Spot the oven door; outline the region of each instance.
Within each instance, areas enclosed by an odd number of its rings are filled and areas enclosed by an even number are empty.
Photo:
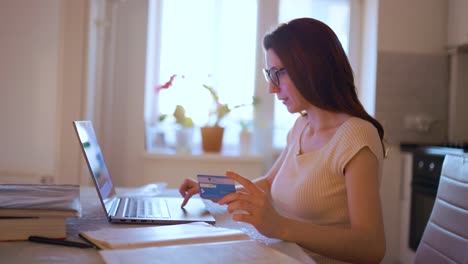
[[[441,153],[421,152],[414,152],[412,157],[404,162],[405,175],[404,182],[404,187],[402,200],[402,213],[404,218],[401,219],[401,235],[400,244],[402,259],[402,263],[412,263],[413,258],[419,244],[432,211],[433,206],[436,198],[442,165],[445,155]]]
[[[423,182],[413,179],[411,187],[412,188],[411,195],[410,221],[409,238],[408,244],[411,250],[416,251],[418,246],[420,242],[426,226],[429,220],[436,197],[437,191],[437,185],[425,186]]]

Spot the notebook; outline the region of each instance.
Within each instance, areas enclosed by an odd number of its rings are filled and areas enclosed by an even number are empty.
[[[102,152],[96,136],[92,122],[88,120],[83,121],[74,121],[73,124],[87,164],[103,208],[110,222],[115,223],[169,224],[177,224],[193,222],[203,222],[215,224],[215,219],[206,209],[202,200],[198,198],[192,198],[188,204],[183,208],[180,207],[184,198],[178,197],[150,197],[146,196],[124,197],[117,196],[115,189]]]

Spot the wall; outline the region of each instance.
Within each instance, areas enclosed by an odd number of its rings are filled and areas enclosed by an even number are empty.
[[[447,2],[438,0],[415,0],[411,1],[399,0],[382,0],[379,7],[378,50],[376,87],[376,116],[384,125],[388,142],[398,144],[403,141],[432,142],[438,142],[445,141],[447,137],[448,65],[448,55],[445,47],[447,27]],[[429,118],[434,121],[428,130],[424,132],[424,127],[418,130],[417,126],[418,119],[424,122],[423,118]]]
[[[58,145],[55,152],[56,158],[56,168],[55,173],[56,183],[71,183],[76,184],[86,182],[90,179],[87,174],[85,179],[80,177],[81,172],[84,168],[81,150],[71,121],[83,119],[86,99],[85,98],[87,88],[86,81],[87,77],[86,70],[86,62],[88,31],[88,0],[61,0],[60,45],[59,53],[60,55],[58,77],[59,75],[59,85],[57,105],[57,125],[56,123],[58,137],[55,139]]]
[[[0,1],[0,58],[2,58],[0,73],[0,87],[1,91],[0,108],[1,135],[0,140],[0,167],[2,171],[14,174],[19,173],[30,175],[53,175],[55,167],[54,151],[56,146],[56,104],[58,86],[57,79],[58,65],[60,5],[58,1],[49,1],[42,3],[24,0],[20,1]]]
[[[35,1],[20,0],[16,1],[0,1],[0,77],[1,94],[0,99],[0,150],[0,182],[55,182],[78,183],[78,146],[74,140],[71,120],[79,116],[81,101],[80,96],[83,65],[80,60],[84,51],[82,42],[87,38],[84,29],[86,1],[63,0]]]
[[[98,137],[110,171],[117,186],[135,186],[140,185],[144,167],[144,122],[143,118],[144,104],[146,40],[148,0],[135,0],[133,1],[107,1],[109,8],[112,12],[108,14],[106,21],[109,25],[108,29],[110,33],[105,44],[112,48],[112,54],[105,54],[104,65],[105,72],[109,74],[104,83],[102,101],[96,102],[96,109],[101,115],[95,119],[95,123],[99,128]],[[114,44],[109,40],[115,40]]]
[[[369,114],[375,116],[375,90],[376,74],[377,52],[378,13],[378,1],[372,0],[364,0],[362,7],[362,16],[361,31],[362,33],[360,69],[360,78],[356,78],[358,91],[359,98],[364,107]]]

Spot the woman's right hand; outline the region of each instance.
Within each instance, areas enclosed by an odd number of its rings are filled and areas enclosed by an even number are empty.
[[[184,199],[181,205],[181,208],[183,208],[187,203],[190,198],[195,194],[199,193],[200,190],[199,189],[198,183],[192,179],[188,178],[186,178],[183,182],[179,188],[180,195],[181,194],[184,198]]]

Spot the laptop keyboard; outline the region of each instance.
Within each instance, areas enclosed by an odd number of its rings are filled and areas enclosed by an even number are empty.
[[[146,199],[130,198],[126,198],[125,200],[126,207],[124,215],[125,217],[136,218],[165,218],[169,217],[169,213],[165,201],[162,199]]]

